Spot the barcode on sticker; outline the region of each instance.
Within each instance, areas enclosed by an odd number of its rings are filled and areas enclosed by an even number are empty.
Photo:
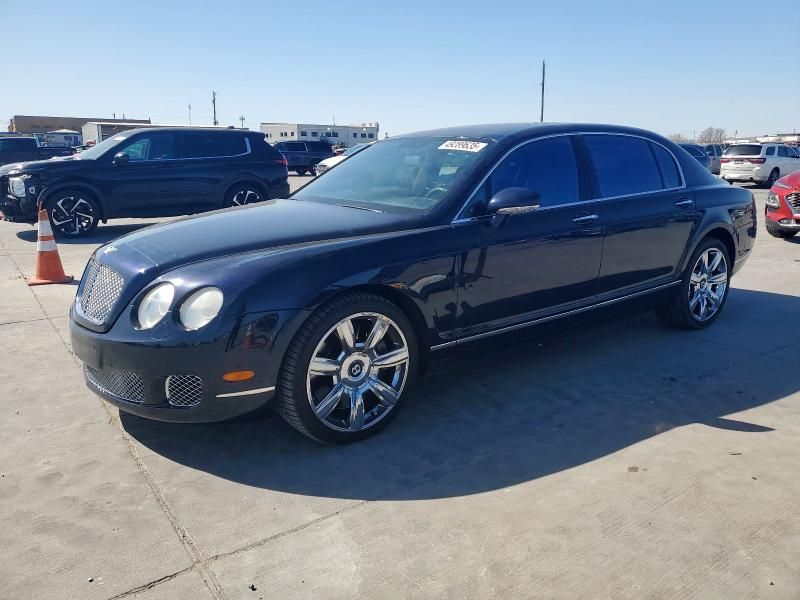
[[[438,147],[438,149],[445,150],[456,150],[477,153],[487,146],[487,143],[462,140],[450,140],[452,141],[447,141]]]

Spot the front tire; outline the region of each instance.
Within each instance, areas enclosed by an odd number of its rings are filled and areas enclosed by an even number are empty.
[[[726,247],[722,242],[714,238],[708,238],[697,248],[688,262],[689,266],[674,296],[655,311],[661,320],[673,327],[690,330],[703,329],[715,321],[724,307],[730,288],[731,261]]]
[[[288,348],[279,375],[276,389],[278,413],[293,427],[308,437],[326,443],[349,443],[371,436],[387,426],[396,416],[414,382],[418,365],[418,347],[415,333],[409,319],[395,304],[380,296],[362,292],[351,292],[343,295],[322,306],[302,326]]]
[[[52,195],[47,199],[46,206],[53,231],[59,236],[74,238],[85,236],[91,233],[97,226],[101,217],[100,207],[95,199],[90,195],[81,190],[68,189]]]
[[[768,233],[772,236],[776,238],[785,239],[790,239],[794,237],[798,232],[796,231],[786,230],[776,226],[772,225],[769,219],[766,219],[766,228]]]

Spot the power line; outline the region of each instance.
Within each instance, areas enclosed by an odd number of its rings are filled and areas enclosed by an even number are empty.
[[[540,114],[540,122],[543,122],[544,112],[545,88],[545,62],[543,59],[542,64],[542,68],[541,91]]]

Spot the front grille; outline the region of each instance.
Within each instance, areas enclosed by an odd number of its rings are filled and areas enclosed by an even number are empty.
[[[83,315],[89,320],[97,324],[103,323],[113,308],[121,293],[124,281],[121,275],[109,267],[94,260],[86,276],[80,303]]]
[[[100,370],[84,365],[84,370],[87,380],[102,391],[127,402],[138,404],[143,404],[145,397],[145,388],[142,376],[137,373],[128,371],[110,369],[104,370]]]
[[[797,192],[789,194],[785,197],[786,202],[793,211],[796,214],[800,213],[800,192]]]
[[[178,407],[190,407],[195,406],[200,403],[203,393],[203,386],[201,377],[193,375],[172,375],[167,378],[166,383],[166,395],[170,405]]]

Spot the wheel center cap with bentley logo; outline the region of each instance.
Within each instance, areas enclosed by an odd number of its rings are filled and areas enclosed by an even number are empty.
[[[340,373],[342,378],[352,381],[359,381],[365,377],[369,371],[370,365],[370,358],[365,354],[358,352],[350,355],[343,361]]]

